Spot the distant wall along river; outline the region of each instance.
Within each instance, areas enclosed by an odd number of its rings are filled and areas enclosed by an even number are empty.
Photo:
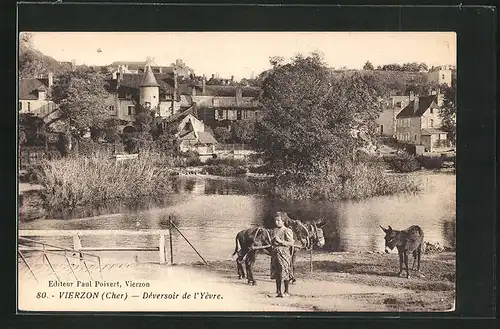
[[[258,189],[251,183],[242,179],[226,180],[221,179],[179,178],[177,193],[168,196],[160,206],[140,207],[117,214],[81,219],[55,220],[38,220],[19,224],[19,229],[98,230],[124,230],[167,229],[167,219],[169,214],[175,214],[177,218],[177,225],[183,233],[207,260],[221,260],[230,259],[235,246],[235,234],[242,229],[259,225],[270,226],[272,213],[278,210],[287,211],[292,218],[304,220],[322,217],[328,222],[324,228],[326,240],[325,251],[383,251],[384,247],[383,233],[378,225],[386,227],[390,225],[395,229],[402,229],[414,224],[421,225],[425,234],[425,240],[445,246],[455,246],[455,231],[456,213],[455,190],[456,186],[455,175],[443,173],[417,173],[414,177],[420,181],[424,189],[421,194],[377,197],[358,201],[291,201],[285,202],[270,199],[258,193]],[[143,236],[83,236],[82,241],[83,247],[88,246],[112,247],[121,246],[158,246],[158,238]],[[173,231],[174,261],[181,263],[201,260],[178,233]],[[72,246],[72,239],[63,237],[49,237],[40,239],[57,245]],[[143,258],[142,252],[136,252],[136,257]],[[168,235],[167,237],[167,260],[168,256]],[[152,257],[157,260],[156,252]]]

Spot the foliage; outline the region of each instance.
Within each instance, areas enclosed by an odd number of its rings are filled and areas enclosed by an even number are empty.
[[[177,131],[177,127],[174,125],[168,125],[165,130],[161,132],[159,136],[155,140],[157,150],[162,153],[173,155],[177,154],[179,144],[177,139],[176,139],[175,135]]]
[[[370,62],[368,61],[364,64],[363,69],[364,70],[374,70],[373,64]]]
[[[422,70],[427,70],[428,68],[426,64],[424,63],[419,63],[414,62],[410,63],[405,63],[401,65],[399,64],[390,64],[384,65],[380,67],[380,70],[387,71],[395,71],[414,72],[418,72]]]
[[[280,198],[291,199],[316,199],[325,200],[348,199],[359,199],[382,195],[390,195],[400,193],[415,193],[419,191],[419,187],[406,175],[391,175],[384,173],[384,167],[365,163],[353,163],[347,162],[341,165],[337,164],[330,165],[328,176],[309,180],[304,184],[299,184],[291,180],[285,182],[281,182],[275,186],[273,195]]]
[[[224,143],[225,143],[230,140],[231,137],[231,133],[227,127],[219,126],[214,129],[214,137],[215,137],[217,141]]]
[[[223,158],[209,159],[204,163],[207,165],[224,165],[236,167],[244,166],[248,164],[248,161],[243,159],[237,159],[230,157],[226,158]]]
[[[238,143],[242,143],[249,144],[255,141],[256,137],[256,126],[254,121],[250,120],[239,120],[234,122],[231,126],[232,130],[232,138],[233,142]]]
[[[109,95],[105,88],[104,76],[100,74],[84,69],[79,69],[74,71],[65,72],[57,76],[52,87],[52,93],[51,98],[62,113],[60,119],[69,122],[70,126],[73,130],[76,137],[81,137],[89,128],[96,127],[102,128],[107,117],[106,100]]]
[[[45,55],[33,47],[32,37],[31,33],[25,32],[21,32],[19,39],[19,78],[36,78],[40,75],[49,73],[58,74],[71,69],[70,64],[61,63],[49,56]]]
[[[329,70],[317,53],[307,57],[296,55],[290,63],[285,64],[281,61],[275,59],[273,68],[264,83],[263,93],[260,102],[265,111],[262,119],[258,124],[258,148],[262,150],[267,161],[272,163],[273,173],[278,179],[282,176],[291,177],[298,183],[306,181],[310,178],[325,175],[329,164],[341,161],[351,155],[359,143],[351,134],[352,129],[360,128],[373,129],[380,110],[376,90],[370,86],[370,82],[361,75],[342,76],[332,81]]]
[[[19,114],[19,142],[21,146],[41,146],[45,145],[47,132],[45,130],[44,123],[42,119],[32,114]]]
[[[145,153],[135,160],[131,160],[116,162],[105,154],[95,154],[91,156],[67,157],[58,160],[46,161],[37,172],[38,183],[44,187],[41,193],[45,208],[53,210],[73,209],[79,206],[99,204],[107,200],[122,198],[122,199],[137,198],[144,196],[165,194],[171,191],[168,179],[167,168],[160,170],[154,167],[154,161],[152,155]]]
[[[247,171],[244,167],[228,165],[220,163],[221,164],[212,165],[208,166],[203,170],[207,173],[213,175],[228,177],[240,176],[245,175]]]
[[[456,91],[455,87],[442,86],[441,91],[443,92],[444,96],[443,104],[440,109],[439,114],[442,120],[442,129],[448,133],[448,139],[452,144],[456,144],[456,116],[457,112],[456,101]]]
[[[420,169],[420,165],[415,157],[405,152],[402,153],[395,156],[388,156],[383,159],[388,163],[390,167],[394,172],[401,173],[406,173],[415,171]]]
[[[420,155],[422,156],[417,157],[417,159],[420,165],[426,169],[430,169],[431,170],[435,169],[439,169],[443,167],[444,158],[440,156],[428,156]]]

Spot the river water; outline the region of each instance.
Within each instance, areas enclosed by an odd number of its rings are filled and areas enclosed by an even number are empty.
[[[20,229],[38,230],[42,229],[73,230],[127,230],[168,229],[168,215],[175,216],[175,222],[183,234],[207,261],[230,259],[235,246],[235,236],[238,231],[253,226],[270,226],[272,213],[278,210],[287,211],[292,218],[305,220],[322,217],[328,222],[324,228],[326,243],[324,251],[379,252],[384,250],[384,234],[378,225],[386,227],[390,225],[395,229],[403,229],[414,224],[420,225],[424,231],[426,241],[446,246],[455,247],[456,204],[455,199],[456,178],[454,174],[421,172],[412,176],[422,184],[423,190],[419,195],[402,195],[378,197],[357,201],[280,201],[269,199],[253,183],[243,179],[215,179],[182,177],[177,183],[177,193],[169,195],[159,204],[131,207],[117,214],[86,218],[59,220],[38,220],[18,224]],[[116,236],[82,236],[82,246],[115,247],[119,246],[158,247],[158,236]],[[172,235],[174,262],[188,262],[200,260],[194,251],[179,233],[174,229]],[[57,245],[72,246],[72,239],[65,237],[39,238]],[[136,252],[135,258],[158,260],[157,252],[145,257],[146,253]],[[168,249],[169,241],[167,236],[166,243]],[[167,250],[167,260],[171,253]]]

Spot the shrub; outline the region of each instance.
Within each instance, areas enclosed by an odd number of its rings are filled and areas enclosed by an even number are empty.
[[[439,169],[443,167],[443,163],[444,161],[443,157],[437,156],[426,156],[422,155],[417,158],[418,161],[420,165],[426,169]]]
[[[227,158],[214,158],[216,159],[210,158],[212,159],[208,159],[205,163],[207,165],[219,165],[219,164],[236,167],[239,166],[243,166],[247,165],[248,161],[243,159]]]
[[[170,184],[168,172],[168,168],[155,168],[155,160],[151,154],[142,154],[138,159],[116,162],[107,155],[101,153],[86,157],[82,156],[62,158],[58,160],[45,161],[36,172],[37,182],[45,188],[40,192],[45,207],[52,210],[73,209],[79,206],[98,204],[110,199],[131,199],[151,195],[161,195],[170,191]]]
[[[313,177],[301,182],[295,182],[292,177],[281,176],[276,179],[274,193],[278,198],[293,199],[321,199],[325,200],[344,199],[359,199],[376,196],[403,193],[414,193],[419,191],[419,187],[406,175],[395,175],[385,174],[383,166],[376,166],[363,163],[340,165],[334,165],[329,168],[329,173],[322,178]]]
[[[415,171],[420,169],[420,165],[415,157],[404,152],[400,154],[392,157],[388,156],[384,157],[384,160],[388,163],[390,168],[395,172],[400,173],[406,173]]]
[[[249,167],[249,172],[252,173],[263,174],[267,174],[271,173],[271,171],[269,165],[263,165],[259,166],[253,166]]]

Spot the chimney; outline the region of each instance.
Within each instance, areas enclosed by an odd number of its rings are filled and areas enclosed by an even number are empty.
[[[241,88],[237,88],[236,91],[236,103],[239,104],[242,102],[242,90]]]
[[[414,100],[415,96],[414,97],[414,93],[415,92],[411,91],[409,93],[409,100],[410,102]]]
[[[206,79],[205,75],[203,75],[202,80],[202,93],[205,93],[206,91]]]
[[[232,75],[231,78],[231,82],[234,82],[234,75]]]
[[[48,84],[49,89],[53,84],[53,73],[51,72],[49,72],[47,76]]]
[[[416,112],[419,108],[419,97],[415,97],[414,100],[414,112]]]
[[[215,74],[212,74],[211,79],[215,79]]]

